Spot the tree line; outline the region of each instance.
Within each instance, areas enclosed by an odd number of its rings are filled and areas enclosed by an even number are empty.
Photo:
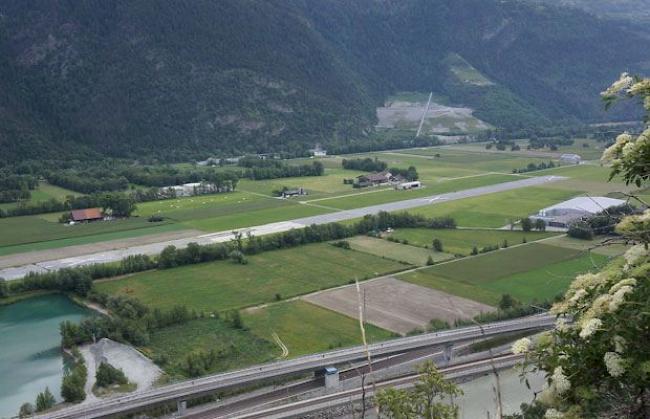
[[[324,167],[321,162],[315,161],[309,164],[295,165],[290,165],[281,160],[271,159],[260,159],[256,157],[246,157],[239,160],[238,165],[244,169],[241,173],[241,177],[257,180],[293,177],[316,176],[322,176],[324,173]]]
[[[342,168],[348,170],[354,170],[366,172],[380,172],[384,170],[388,167],[387,163],[376,158],[366,157],[368,158],[342,159]]]
[[[529,172],[542,170],[556,167],[556,164],[552,161],[547,162],[549,163],[542,162],[538,164],[532,163],[534,162],[529,163],[526,167],[512,170],[512,173],[525,173]]]
[[[30,199],[31,195],[30,191],[35,189],[38,185],[38,180],[36,177],[28,175],[18,175],[9,173],[3,170],[4,171],[0,171],[0,203],[7,203]]]

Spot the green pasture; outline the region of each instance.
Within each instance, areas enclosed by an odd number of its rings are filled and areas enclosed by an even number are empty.
[[[438,203],[409,210],[409,212],[429,217],[438,216],[450,216],[454,218],[458,225],[468,227],[491,227],[496,228],[506,225],[512,221],[537,213],[540,209],[568,199],[576,195],[576,192],[545,187],[529,187],[486,195],[443,203]]]
[[[511,175],[495,174],[486,174],[488,175],[456,179],[452,179],[438,182],[428,183],[424,183],[424,188],[413,190],[399,190],[391,189],[379,192],[366,193],[353,196],[335,198],[318,201],[319,204],[344,210],[410,199],[430,196],[438,194],[457,191],[489,185],[518,180],[519,178]],[[361,191],[371,192],[373,188],[367,188]]]
[[[438,276],[467,281],[474,283],[489,282],[502,277],[532,270],[557,262],[573,258],[580,254],[580,251],[537,243],[526,244],[483,254],[461,260],[438,265],[430,268],[431,272]]]
[[[263,180],[241,180],[238,187],[239,190],[267,195],[271,196],[274,190],[280,190],[285,186],[291,189],[302,187],[307,191],[309,195],[301,197],[291,198],[294,199],[307,200],[327,196],[358,192],[349,184],[344,184],[342,180],[354,178],[366,172],[364,172],[340,169],[340,164],[338,169],[326,169],[323,176],[300,177]]]
[[[70,246],[82,245],[96,243],[139,237],[147,235],[160,234],[184,229],[183,225],[170,223],[149,223],[150,226],[139,228],[116,231],[112,232],[100,233],[62,239],[57,239],[32,243],[12,245],[0,247],[0,256],[19,253],[34,251],[46,250]]]
[[[242,265],[227,261],[222,261],[140,273],[121,279],[96,282],[97,291],[113,294],[129,295],[152,307],[167,308],[177,304],[201,311],[220,311],[239,308],[274,301],[278,296],[282,299],[349,283],[356,278],[360,280],[406,269],[409,265],[352,250],[346,250],[322,243],[281,250],[265,252],[248,258],[248,264]]]
[[[31,195],[31,198],[24,202],[28,205],[46,201],[53,199],[63,201],[68,196],[76,196],[80,195],[79,193],[50,184],[46,182],[39,182],[38,187],[34,190],[30,191]],[[17,206],[17,203],[2,203],[0,206],[1,209],[9,209]]]
[[[244,325],[257,335],[267,340],[273,341],[274,332],[289,350],[289,357],[294,357],[302,355],[326,351],[338,348],[362,344],[359,322],[357,320],[303,301],[298,300],[280,304],[271,305],[261,309],[247,310],[242,312]],[[382,341],[392,337],[393,333],[366,323],[365,329],[368,342]]]
[[[230,214],[212,218],[199,219],[182,222],[184,226],[210,232],[226,231],[239,228],[248,227],[289,220],[323,214],[335,211],[320,207],[302,204],[289,200],[280,200],[283,204],[278,207],[249,211],[242,210],[242,212]]]
[[[566,291],[577,275],[589,271],[599,271],[609,259],[605,256],[597,254],[584,254],[568,260],[550,264],[528,271],[501,278],[480,286],[500,294],[509,293],[519,300],[524,302],[550,300]]]
[[[228,323],[219,319],[205,318],[190,321],[185,323],[164,328],[151,333],[149,344],[139,349],[144,353],[159,364],[172,379],[178,379],[189,378],[184,367],[187,355],[194,352],[208,352],[214,349],[219,355],[218,364],[209,369],[206,373],[214,373],[246,367],[251,365],[270,361],[280,353],[279,348],[272,341],[268,341],[258,337],[248,331],[235,329]]]
[[[365,236],[358,236],[348,240],[352,249],[385,258],[399,261],[414,265],[422,266],[426,265],[428,258],[431,257],[434,262],[438,262],[453,259],[453,255],[448,253],[438,252],[425,248],[391,242],[387,240]]]
[[[12,217],[0,219],[0,252],[5,254],[16,252],[6,248],[11,246],[32,244],[36,247],[26,246],[17,250],[19,251],[58,247],[73,244],[82,244],[119,238],[123,238],[168,231],[182,227],[170,227],[168,222],[156,223],[148,222],[146,218],[140,217],[135,217],[123,220],[101,221],[89,223],[82,223],[70,226],[56,222],[47,221],[38,216],[26,216],[22,217]],[[51,241],[59,241],[63,239],[77,239],[82,238],[78,241],[64,242],[60,245]],[[113,234],[103,238],[102,234],[112,233]]]
[[[568,285],[577,274],[592,270],[599,270],[609,258],[601,255],[590,255],[580,250],[537,243],[532,243],[437,265],[421,270],[400,275],[400,279],[492,305],[497,304],[502,294],[507,293],[524,302],[540,301],[550,299],[565,291]]]
[[[433,239],[436,238],[442,242],[444,251],[448,253],[467,255],[471,253],[473,247],[475,246],[479,249],[486,246],[498,245],[501,246],[506,240],[510,246],[522,243],[524,239],[529,242],[551,237],[559,233],[530,231],[530,232],[503,230],[461,229],[441,229],[411,228],[397,229],[389,235],[397,240],[406,240],[412,245],[424,247],[425,246],[431,247]]]

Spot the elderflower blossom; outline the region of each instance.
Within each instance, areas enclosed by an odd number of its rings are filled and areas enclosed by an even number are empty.
[[[635,245],[629,249],[625,252],[624,257],[626,261],[626,269],[629,269],[629,267],[635,266],[639,261],[648,255],[648,251],[646,250],[644,245]]]
[[[623,286],[615,292],[612,296],[612,300],[609,304],[610,311],[616,311],[620,306],[623,302],[626,294],[633,292],[633,288],[630,286]]]
[[[570,286],[570,290],[589,289],[598,285],[603,282],[603,277],[601,273],[595,274],[589,273],[585,273],[587,274],[578,275]]]
[[[566,332],[567,331],[571,328],[569,324],[566,320],[566,319],[561,317],[556,320],[555,327],[558,331],[562,332]]]
[[[532,341],[528,338],[524,338],[517,340],[512,346],[512,352],[515,354],[528,353],[532,345]]]
[[[537,398],[541,404],[549,406],[554,404],[556,400],[556,397],[555,392],[552,387],[548,387],[543,389],[541,393],[538,394]]]
[[[618,290],[624,286],[629,286],[633,287],[637,285],[637,283],[636,279],[632,278],[628,278],[620,281],[614,285],[610,288],[609,293],[612,294],[616,293]]]
[[[583,289],[579,289],[574,293],[572,297],[568,300],[569,306],[574,306],[578,301],[584,297],[588,293]]]
[[[607,312],[610,308],[611,302],[613,298],[610,294],[603,294],[596,298],[589,309],[585,314],[585,318],[591,318],[598,317]]]
[[[626,341],[625,340],[622,336],[618,335],[615,335],[613,339],[614,344],[615,348],[615,352],[619,353],[623,353],[625,349],[626,345]]]
[[[602,325],[602,321],[598,318],[594,318],[586,321],[582,326],[582,328],[579,334],[580,338],[586,339],[597,331]]]
[[[604,151],[600,161],[606,162],[610,161],[616,158],[622,149],[629,144],[633,144],[633,137],[629,133],[625,132],[617,136],[615,143]]]
[[[650,79],[647,79],[647,78],[633,84],[627,91],[629,94],[633,95],[637,95],[641,93],[648,92],[650,92]]]
[[[615,81],[612,85],[603,92],[601,92],[601,96],[605,97],[609,97],[614,96],[620,92],[625,89],[629,89],[634,81],[634,79],[627,72],[623,72],[619,78],[619,80]]]
[[[624,364],[623,360],[620,355],[614,352],[607,352],[604,356],[604,362],[608,372],[612,377],[618,377],[624,374],[625,370]]]
[[[551,408],[547,410],[544,416],[545,419],[562,419],[564,416],[561,412],[553,408]]]
[[[561,395],[567,392],[571,387],[571,383],[564,373],[562,368],[563,367],[559,366],[554,369],[551,379],[556,392]]]
[[[632,142],[630,142],[624,145],[621,151],[621,152],[624,158],[629,156],[636,148],[636,144]]]

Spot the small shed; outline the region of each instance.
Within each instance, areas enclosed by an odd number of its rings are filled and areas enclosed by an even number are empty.
[[[103,215],[100,208],[90,208],[86,209],[72,210],[71,213],[71,217],[72,221],[77,222],[85,222],[101,220],[103,219]]]
[[[563,164],[570,164],[577,165],[581,163],[581,156],[576,154],[562,154],[560,157],[560,162]]]
[[[395,189],[403,190],[418,189],[422,187],[422,185],[420,181],[411,181],[407,182],[404,182],[400,183],[395,186]]]

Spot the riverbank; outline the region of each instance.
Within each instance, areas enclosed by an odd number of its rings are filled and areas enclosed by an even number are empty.
[[[18,294],[7,296],[0,299],[0,306],[5,306],[13,304],[28,299],[47,295],[60,293],[58,291],[46,290],[37,290],[35,291],[30,291]]]

